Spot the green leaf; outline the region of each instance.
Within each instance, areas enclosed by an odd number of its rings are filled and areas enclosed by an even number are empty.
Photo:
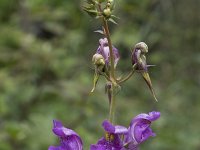
[[[87,3],[90,4],[95,4],[95,0],[87,0]]]
[[[117,22],[112,18],[110,18],[107,20],[117,25]]]
[[[91,93],[93,93],[96,87],[97,83],[99,79],[99,74],[95,68],[95,70],[93,82],[93,87],[91,91]]]
[[[155,94],[154,89],[153,89],[151,80],[149,75],[148,72],[144,71],[146,72],[141,72],[141,74],[143,78],[148,86],[155,100],[158,101]]]
[[[111,15],[112,18],[120,19],[120,18],[114,15]]]
[[[97,30],[93,32],[99,33],[103,35],[105,35],[103,31],[101,30]]]
[[[98,11],[96,10],[91,9],[87,7],[84,7],[83,10],[88,13],[91,17],[97,17],[98,15]]]

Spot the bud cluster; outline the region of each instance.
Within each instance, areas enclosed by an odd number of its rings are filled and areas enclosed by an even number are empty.
[[[115,0],[87,0],[86,4],[83,8],[84,11],[88,13],[91,17],[93,17],[97,19],[100,18],[104,18],[109,21],[116,24],[116,21],[113,19],[117,18],[116,16],[112,15],[112,13],[114,9],[115,4]]]
[[[108,0],[105,8],[104,7],[103,13],[104,17],[108,19],[109,18],[111,17],[112,11],[114,8],[114,0]]]

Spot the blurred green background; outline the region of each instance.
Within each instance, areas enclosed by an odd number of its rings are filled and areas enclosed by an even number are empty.
[[[93,31],[101,28],[100,22],[92,19],[82,10],[83,1],[75,0],[0,0],[0,150],[47,150],[49,145],[58,145],[59,141],[51,131],[53,119],[61,120],[66,126],[78,132],[83,139],[85,150],[89,150],[89,145],[96,142],[103,134],[101,124],[104,119],[108,117],[108,102],[104,90],[104,79],[101,79],[94,94],[88,94],[92,87],[93,69],[91,58],[98,46],[98,41],[101,36]],[[161,112],[161,118],[151,126],[158,135],[141,145],[141,150],[200,150],[200,144],[200,67],[200,17],[199,13],[200,5],[200,0],[125,0],[116,0],[115,14],[121,18],[116,25],[110,24],[113,43],[120,51],[121,59],[118,68],[118,75],[123,75],[130,70],[131,66],[130,56],[132,47],[139,41],[145,41],[149,47],[149,52],[147,58],[148,64],[156,64],[149,71],[159,102],[155,102],[143,80],[139,74],[135,74],[129,81],[122,86],[122,90],[118,96],[117,105],[116,122],[121,125],[128,126],[132,118],[140,113],[156,110]]]

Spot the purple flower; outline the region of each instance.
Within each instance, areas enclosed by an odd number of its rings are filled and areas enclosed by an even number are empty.
[[[150,127],[152,121],[153,121],[157,120],[160,116],[160,112],[156,112],[154,111],[147,114],[143,114],[145,113],[140,114],[134,118],[132,120],[130,126],[128,130],[128,133],[125,138],[125,143],[128,143],[125,145],[129,145],[127,147],[130,149],[136,148],[138,145],[146,140],[151,136],[155,136],[155,134]]]
[[[102,38],[104,39],[100,39],[99,42],[99,46],[96,52],[96,53],[101,54],[104,58],[107,65],[109,65],[110,54],[109,49],[108,42],[107,38]],[[114,58],[114,62],[115,68],[120,58],[118,50],[113,45],[112,47]]]
[[[53,123],[53,128],[52,130],[56,136],[57,135],[60,139],[60,146],[51,146],[47,149],[50,150],[80,150],[84,149],[82,147],[82,141],[78,134],[72,130],[64,127],[60,121],[54,120]]]
[[[91,144],[90,150],[122,150],[123,148],[123,142],[121,138],[121,136],[122,136],[128,132],[127,128],[124,128],[126,127],[115,125],[117,126],[112,125],[109,121],[105,120],[102,125],[104,129],[106,132],[106,136],[100,139],[97,143],[98,144],[92,145]]]

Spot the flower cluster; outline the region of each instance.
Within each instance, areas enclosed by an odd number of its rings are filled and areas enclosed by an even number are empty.
[[[103,127],[105,131],[105,136],[99,139],[99,140],[96,144],[92,144],[90,148],[90,150],[137,150],[140,144],[146,140],[151,136],[155,136],[155,134],[150,127],[151,123],[156,120],[160,117],[160,112],[156,112],[154,111],[147,114],[143,113],[133,118],[128,128],[124,127],[125,126],[114,125],[107,120],[105,120],[102,124]],[[60,140],[60,146],[50,146],[48,150],[83,150],[83,146],[82,141],[80,137],[77,133],[70,129],[64,127],[61,122],[54,120],[53,123],[53,130],[54,134],[58,136]]]

